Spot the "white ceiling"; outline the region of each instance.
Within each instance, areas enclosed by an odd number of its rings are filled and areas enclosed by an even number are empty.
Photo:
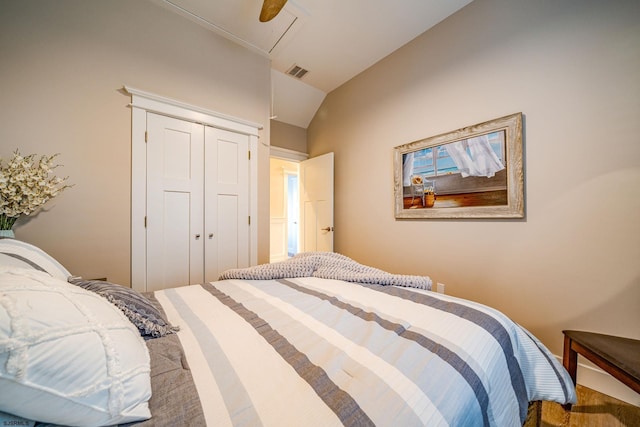
[[[154,0],[166,7],[272,60],[273,114],[277,120],[306,129],[326,94],[352,78],[472,1],[468,0],[288,0],[283,10],[270,22],[262,23],[258,20],[263,0]],[[294,64],[309,71],[304,77],[298,79],[285,74]]]

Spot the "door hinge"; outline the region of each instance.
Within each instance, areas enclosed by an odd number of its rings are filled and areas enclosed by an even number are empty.
[[[251,160],[251,152],[249,149],[248,154],[248,159]]]
[[[148,131],[145,131],[145,143],[148,142]]]
[[[248,225],[251,225],[251,216],[248,216]]]
[[[145,216],[144,219],[144,227],[147,228],[147,216]]]

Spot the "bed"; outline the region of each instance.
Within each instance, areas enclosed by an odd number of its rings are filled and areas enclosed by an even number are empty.
[[[361,265],[338,254],[303,254],[291,261],[225,272],[219,281],[141,294],[117,285],[74,277],[59,263],[38,248],[11,238],[0,240],[0,413],[0,420],[28,425],[245,426],[356,426],[367,425],[392,426],[503,426],[536,425],[540,422],[540,400],[575,404],[576,394],[569,375],[539,340],[497,310],[474,302],[431,292],[429,278],[394,275]]]

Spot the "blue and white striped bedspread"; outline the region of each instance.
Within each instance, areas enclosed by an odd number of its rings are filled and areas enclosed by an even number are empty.
[[[170,321],[181,328],[178,335],[185,351],[203,407],[208,426],[331,426],[335,425],[430,426],[518,426],[524,422],[529,401],[549,400],[561,403],[575,402],[575,392],[568,374],[541,343],[501,313],[482,305],[422,290],[389,286],[365,285],[318,278],[298,278],[274,280],[225,280],[202,286],[191,286],[155,292]]]

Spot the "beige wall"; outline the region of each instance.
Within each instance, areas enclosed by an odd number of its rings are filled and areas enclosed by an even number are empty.
[[[640,1],[569,0],[557,1],[477,0],[327,96],[307,131],[310,156],[335,151],[335,249],[363,263],[399,273],[424,274],[446,284],[447,293],[485,303],[502,310],[537,335],[557,355],[562,354],[562,329],[580,329],[640,338],[640,25]],[[525,142],[526,218],[522,220],[394,220],[392,147],[520,111],[525,115]]]
[[[6,158],[18,147],[22,153],[61,153],[59,160],[65,166],[57,170],[76,185],[47,205],[47,211],[27,220],[20,220],[15,229],[18,238],[40,246],[57,258],[73,273],[87,277],[103,277],[127,285],[130,280],[130,226],[131,124],[130,97],[120,89],[126,85],[225,114],[264,124],[260,139],[269,142],[270,66],[269,61],[152,2],[121,0],[97,1],[0,1],[0,155]],[[268,224],[268,148],[259,143],[259,177],[264,186],[259,199],[259,262],[267,262],[269,257]]]
[[[307,133],[306,129],[296,126],[274,120],[271,120],[271,144],[274,146],[303,153],[307,153]]]

